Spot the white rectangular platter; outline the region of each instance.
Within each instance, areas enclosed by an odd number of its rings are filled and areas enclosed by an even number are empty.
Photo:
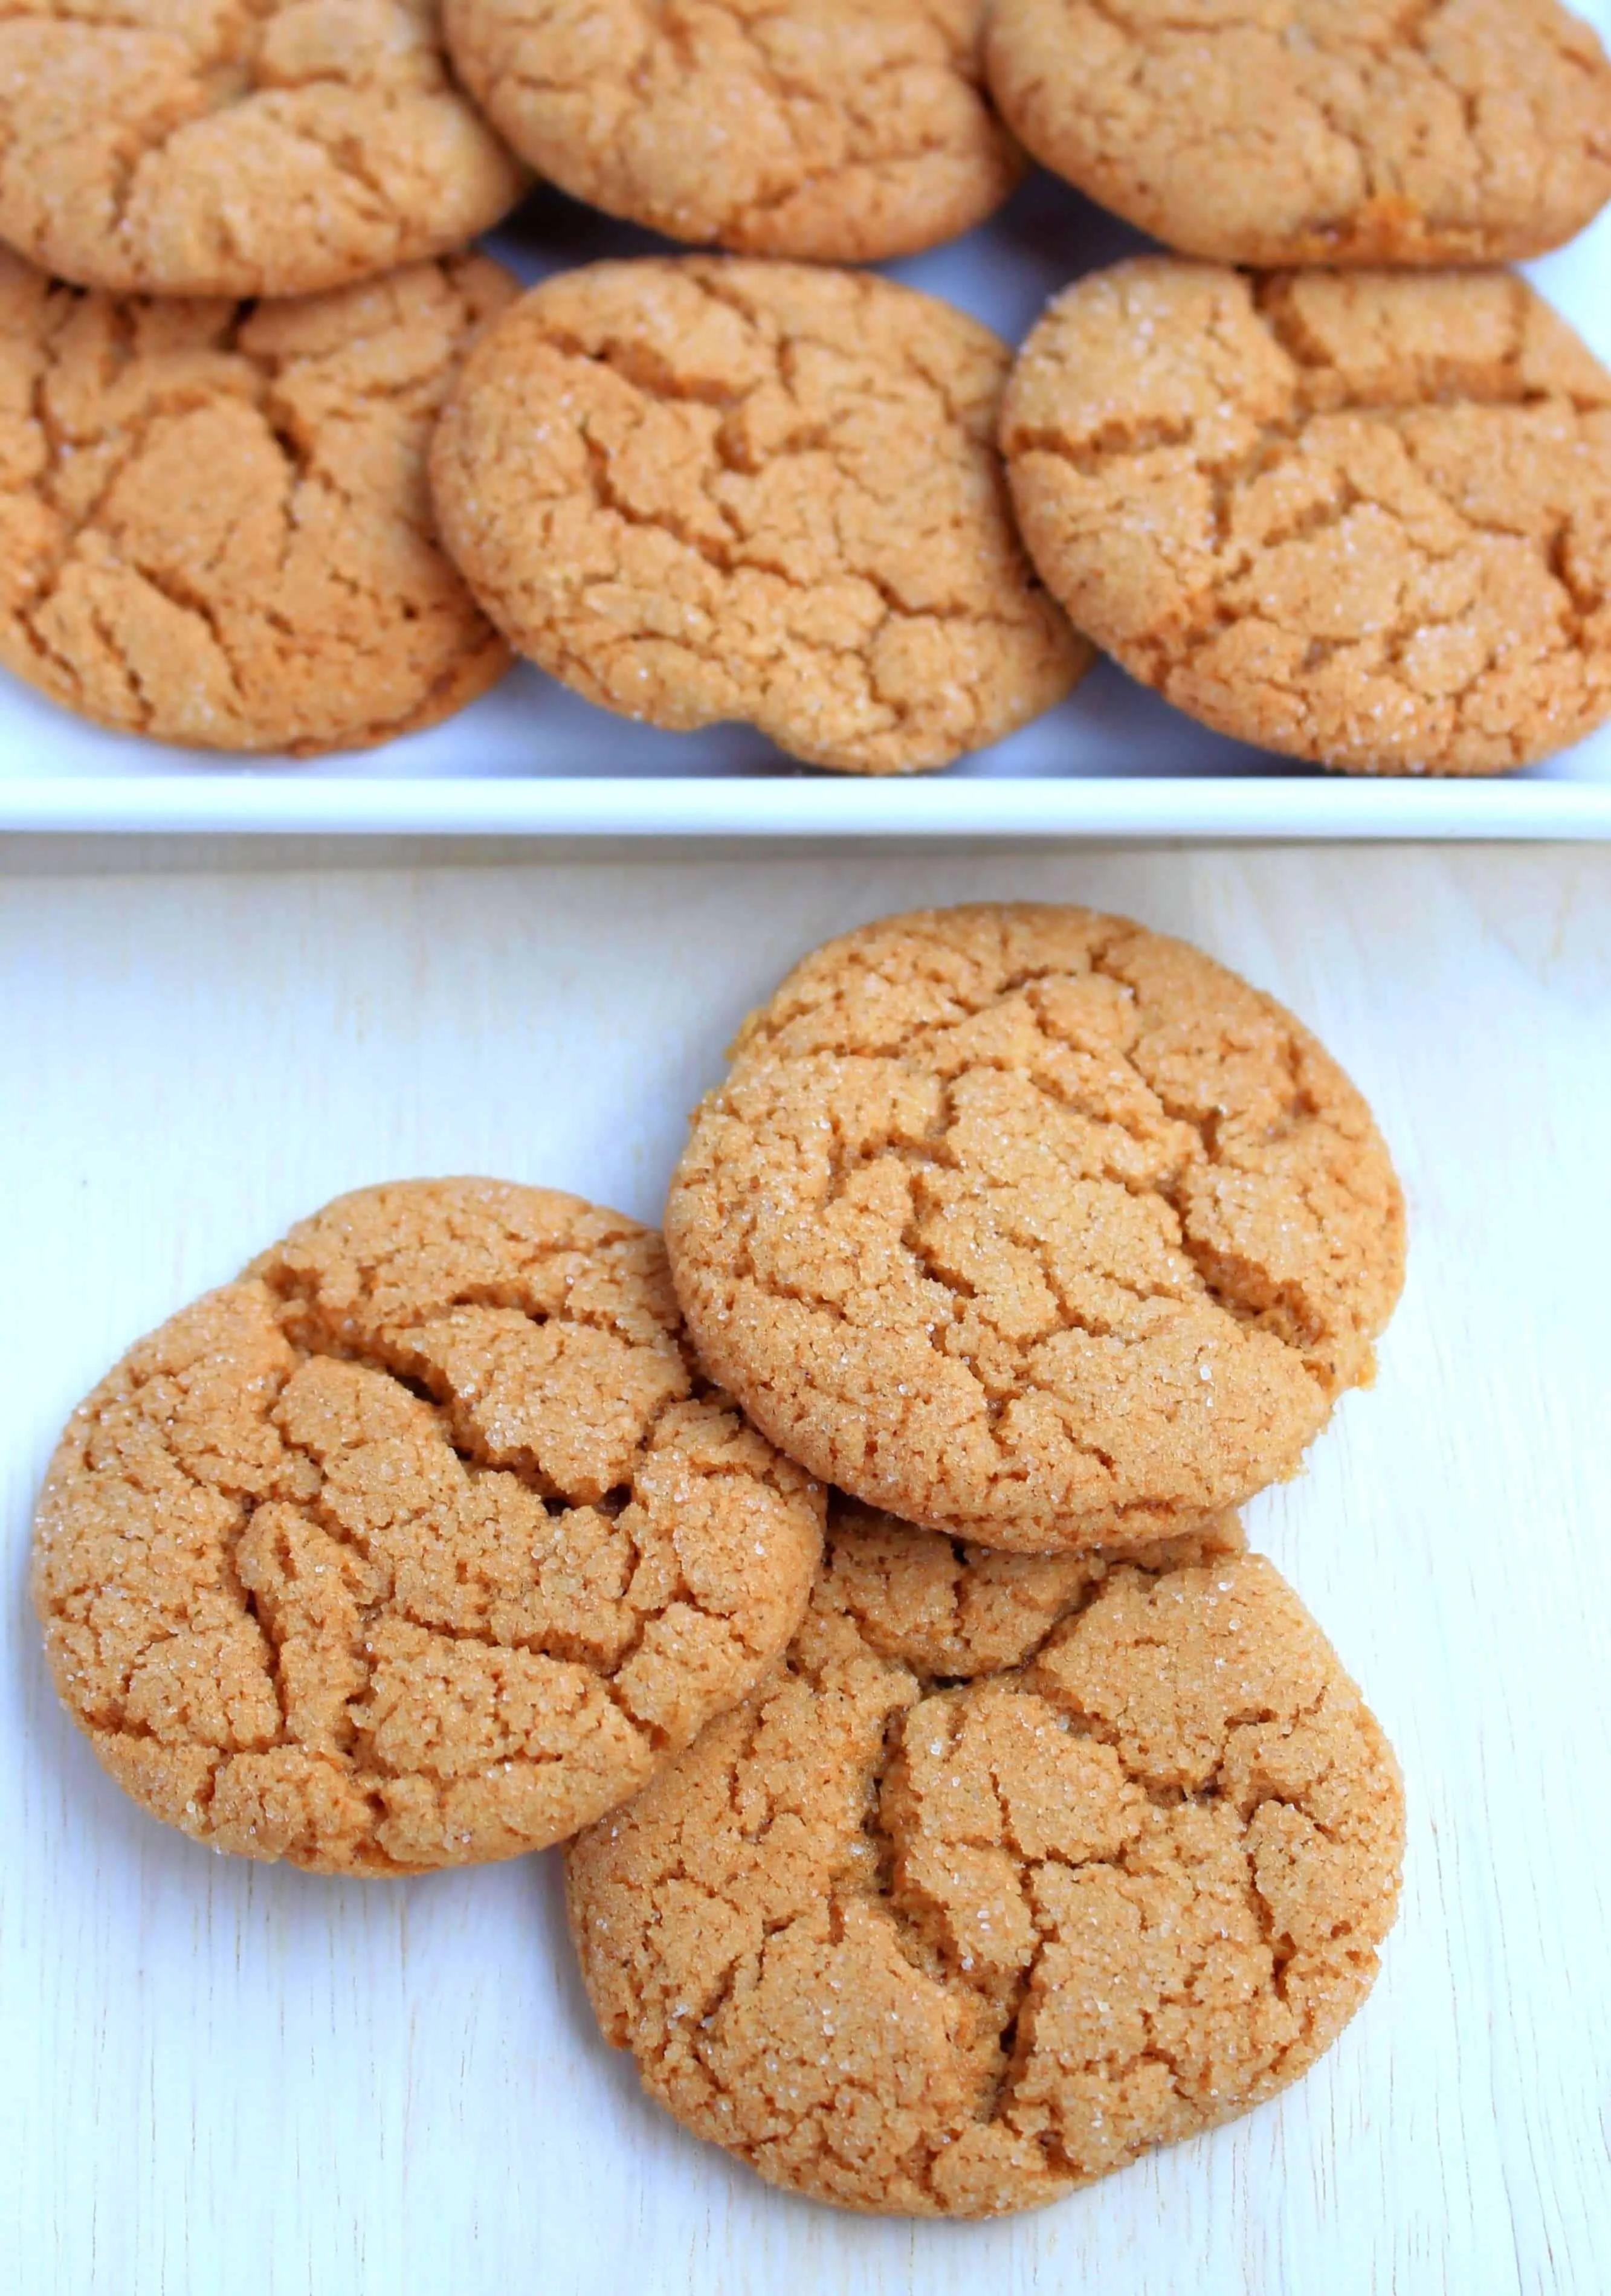
[[[810,772],[741,725],[675,735],[609,716],[525,665],[448,724],[376,749],[314,762],[255,760],[248,767],[88,726],[0,672],[0,828],[102,832],[366,832],[637,836],[1105,836],[1115,838],[1611,838],[1611,726],[1537,770],[1495,781],[1375,781],[1314,771],[1209,734],[1103,661],[1056,710],[948,772],[890,782]],[[980,231],[885,271],[973,312],[1011,343],[1023,340],[1045,300],[1074,277],[1145,246],[1143,238],[1040,171]],[[540,190],[492,246],[524,278],[666,244]],[[1603,359],[1611,363],[1611,208],[1597,226],[1527,271]],[[1611,40],[1611,0],[1584,0],[1580,10]]]
[[[0,830],[671,835],[1253,837],[1258,838],[1611,838],[1611,726],[1543,767],[1496,783],[1367,780],[1304,769],[1205,732],[1103,662],[1061,707],[1010,739],[944,773],[892,783],[809,772],[742,726],[672,735],[604,714],[524,665],[448,724],[367,752],[307,763],[256,760],[250,767],[106,732],[74,718],[0,672]],[[1015,343],[1050,295],[1076,275],[1144,245],[1139,236],[1044,174],[1034,174],[990,223],[948,247],[885,269],[974,313]],[[494,247],[528,279],[612,254],[646,251],[664,244],[544,192],[536,195]],[[1570,247],[1530,267],[1532,277],[1605,360],[1611,361],[1611,210]],[[1611,0],[1585,0],[1580,11],[1611,37]]]

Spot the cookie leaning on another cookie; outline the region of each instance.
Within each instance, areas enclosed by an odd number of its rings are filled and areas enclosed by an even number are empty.
[[[565,1854],[570,1917],[588,1991],[607,2039],[633,2052],[646,2090],[698,2135],[725,2146],[775,2184],[858,2210],[981,2218],[1035,2206],[1249,2109],[1297,2078],[1329,2046],[1369,1993],[1395,1907],[1403,1836],[1402,1786],[1390,1746],[1317,1626],[1270,1563],[1248,1554],[1143,1570],[998,1557],[1016,1573],[1016,1606],[999,1590],[987,1633],[933,1632],[932,1581],[956,1578],[949,1541],[860,1520],[830,1521],[830,1560],[785,1666],[737,1711],[715,1723],[629,1808],[587,1831]]]
[[[489,614],[521,652],[593,701],[670,729],[747,720],[794,756],[843,771],[893,774],[939,767],[1004,735],[1063,698],[1091,659],[1030,570],[1014,526],[994,434],[1009,354],[990,332],[949,306],[875,275],[717,257],[604,263],[553,278],[527,295],[476,349],[445,411],[431,455],[434,498],[444,539]]]
[[[1127,1544],[1173,1534],[1293,1472],[1342,1390],[1364,1382],[1403,1277],[1403,1204],[1388,1155],[1362,1097],[1312,1036],[1283,1008],[1188,945],[1083,908],[1000,905],[914,913],[848,932],[805,958],[740,1031],[727,1078],[701,1103],[670,1188],[664,1224],[674,1280],[700,1357],[773,1441],[818,1476],[904,1518],[1024,1554]]]
[[[610,213],[693,242],[713,242],[744,253],[833,261],[872,260],[916,251],[955,236],[992,212],[1023,173],[1023,160],[994,116],[981,84],[981,0],[676,0],[653,10],[622,0],[447,0],[445,30],[458,71],[509,143],[563,189]]]
[[[74,0],[70,8],[9,0],[0,12],[0,236],[48,271],[108,292],[248,297],[316,293],[457,248],[512,209],[524,186],[523,173],[448,76],[434,0],[209,0],[207,6],[134,6],[122,0]]]
[[[337,1199],[252,1265],[136,1347],[75,1414],[53,1461],[37,1517],[32,1583],[56,1689],[111,1775],[150,1811],[215,1848],[334,1873],[388,1874],[508,1857],[558,1840],[634,1793],[670,1755],[747,1693],[799,1625],[820,1550],[822,1494],[704,1384],[686,1350],[657,1235],[572,1197],[490,1181],[400,1182]]]
[[[1252,266],[1492,262],[1538,255],[1574,236],[1611,196],[1611,68],[1591,28],[1557,0],[1268,0],[1259,7],[1180,6],[1178,0],[992,0],[987,39],[990,83],[1008,122],[1037,158],[1106,206],[1184,253]]]
[[[118,729],[218,750],[306,754],[376,742],[444,719],[496,682],[510,658],[434,537],[424,467],[428,439],[455,366],[477,332],[517,291],[502,267],[477,256],[419,265],[358,288],[275,304],[124,299],[64,288],[0,250],[0,663],[70,708]]]
[[[1133,674],[1219,731],[1327,765],[1365,773],[1495,774],[1543,758],[1611,718],[1611,376],[1521,278],[1501,272],[1243,274],[1168,258],[1142,258],[1081,280],[1056,299],[1024,343],[1005,398],[1000,434],[1024,537],[1044,578],[1075,618]]]

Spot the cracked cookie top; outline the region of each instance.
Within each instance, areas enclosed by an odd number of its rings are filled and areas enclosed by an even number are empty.
[[[729,2149],[774,2183],[858,2210],[981,2217],[1031,2207],[1249,2109],[1303,2073],[1331,2043],[1369,1990],[1397,1898],[1403,1824],[1401,1784],[1390,1747],[1318,1628],[1270,1563],[1236,1550],[1235,1525],[1219,1525],[1202,1561],[1147,1568],[1026,1557],[960,1562],[935,1535],[831,1515],[828,1569],[784,1666],[741,1709],[716,1722],[636,1800],[572,1842],[565,1857],[571,1922],[588,1994],[607,2038],[633,2052],[646,2089],[696,2133]],[[994,1626],[981,1638],[933,1628],[939,1608],[994,1604]],[[1015,1604],[972,1588],[979,1567],[1015,1574]],[[856,1590],[883,1585],[869,1612]]]
[[[0,663],[70,708],[118,729],[209,749],[302,754],[371,743],[440,721],[493,684],[510,659],[436,540],[424,467],[428,438],[456,365],[478,329],[515,295],[514,281],[479,256],[419,265],[366,285],[275,304],[123,299],[64,288],[0,249]]]
[[[560,1840],[635,1792],[662,1761],[748,1691],[799,1626],[820,1549],[821,1493],[703,1382],[686,1347],[657,1235],[572,1197],[485,1180],[397,1183],[344,1196],[295,1228],[239,1279],[188,1308],[134,1349],[74,1414],[53,1459],[37,1513],[32,1582],[56,1688],[111,1775],[146,1808],[212,1847],[325,1872],[384,1875],[506,1857]]]
[[[1293,1471],[1339,1391],[1372,1375],[1372,1347],[1402,1283],[1403,1204],[1387,1152],[1363,1099],[1313,1037],[1281,1006],[1189,946],[1082,908],[977,906],[894,917],[855,931],[808,956],[740,1031],[728,1078],[701,1104],[670,1193],[665,1229],[676,1287],[702,1360],[775,1442],[823,1479],[903,1518],[1025,1554],[1135,1542],[1178,1532]]]
[[[521,169],[449,78],[434,0],[0,0],[0,236],[43,266],[82,285],[119,292],[241,297],[299,295],[324,291],[460,246],[513,207],[524,184]]]
[[[842,770],[884,774],[938,767],[999,738],[1061,700],[1091,658],[1032,573],[1014,526],[994,433],[1010,355],[990,332],[948,305],[875,275],[718,257],[608,262],[555,277],[528,294],[477,347],[445,412],[432,451],[432,485],[445,540],[487,611],[517,648],[593,701],[671,729],[746,719],[796,757]]]
[[[457,70],[510,144],[562,188],[606,211],[690,242],[712,242],[748,254],[832,261],[872,260],[916,251],[951,238],[988,216],[1021,176],[1023,160],[995,117],[982,85],[981,0],[447,0],[445,29]]]
[[[1243,274],[1168,258],[1142,258],[1084,279],[1056,299],[1025,342],[1005,398],[1001,432],[1023,536],[1047,581],[1083,628],[1171,702],[1223,732],[1314,761],[1358,772],[1492,774],[1531,763],[1582,737],[1611,714],[1611,376],[1522,279],[1504,272]]]
[[[1098,201],[1184,253],[1253,266],[1497,262],[1536,255],[1573,237],[1611,196],[1611,67],[1592,29],[1556,0],[993,0],[987,39],[989,81],[1005,118],[1035,156]]]

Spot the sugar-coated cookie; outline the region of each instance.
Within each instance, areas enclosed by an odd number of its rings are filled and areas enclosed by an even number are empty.
[[[1537,761],[1585,735],[1611,715],[1611,377],[1525,281],[1507,272],[1244,274],[1171,258],[1142,258],[1085,278],[1058,298],[1026,340],[1006,397],[1001,434],[1024,537],[1048,583],[1073,616],[1134,675],[1218,730],[1307,759],[1357,772],[1489,775]]]
[[[514,646],[593,701],[670,729],[746,719],[798,758],[849,772],[896,773],[941,766],[1010,732],[1066,694],[1091,658],[1030,569],[1015,529],[994,434],[1009,354],[990,332],[949,306],[873,275],[713,256],[604,263],[555,277],[529,293],[477,347],[446,410],[432,449],[432,487],[443,537],[479,600]]]
[[[116,292],[242,297],[312,294],[458,247],[512,208],[523,188],[523,173],[448,75],[435,0],[7,0],[0,12],[0,237],[42,266],[79,284]]]
[[[511,144],[563,189],[609,212],[681,239],[760,255],[833,261],[871,260],[915,251],[953,237],[989,215],[1018,180],[1024,163],[982,87],[981,0],[673,0],[649,9],[636,0],[447,0],[444,28],[458,71]]]
[[[1591,27],[1554,0],[992,0],[987,44],[990,83],[1007,121],[1040,160],[1129,220],[1187,254],[1253,266],[1491,262],[1536,255],[1569,239],[1611,198],[1611,67]]]
[[[52,1464],[37,1519],[33,1587],[56,1688],[107,1769],[145,1808],[214,1848],[337,1874],[390,1874],[505,1857],[553,1842],[630,1796],[671,1753],[751,1688],[799,1625],[820,1550],[821,1493],[703,1383],[685,1343],[656,1234],[569,1196],[486,1180],[399,1182],[344,1196],[295,1228],[236,1282],[203,1298],[136,1347],[73,1416]]]
[[[583,1833],[566,1852],[569,1910],[588,1991],[607,2038],[633,2053],[646,2090],[688,2127],[783,2186],[858,2210],[981,2218],[1034,2206],[1245,2111],[1299,2077],[1331,2044],[1369,1991],[1395,1908],[1404,1830],[1401,1784],[1391,1748],[1319,1628],[1270,1562],[1234,1550],[1183,1564],[1083,1569],[1047,1558],[996,1558],[1016,1579],[1016,1607],[998,1585],[983,1636],[933,1628],[937,1604],[966,1620],[973,1571],[935,1535],[840,1520],[806,1622],[782,1669],[662,1773],[637,1801]]]
[[[480,327],[516,293],[510,275],[481,256],[428,263],[325,296],[261,304],[121,299],[66,288],[0,250],[0,663],[70,708],[118,729],[222,750],[311,752],[370,744],[444,719],[495,682],[510,658],[435,538],[424,465],[429,436],[456,365]]]
[[[804,959],[740,1031],[728,1078],[699,1107],[669,1195],[665,1231],[677,1290],[701,1357],[772,1440],[819,1477],[905,1519],[1028,1554],[1133,1542],[1179,1531],[1293,1471],[1342,1390],[1364,1382],[1403,1276],[1403,1205],[1387,1152],[1363,1099],[1313,1037],[1282,1007],[1188,945],[1082,908],[976,906],[896,916],[843,935]]]

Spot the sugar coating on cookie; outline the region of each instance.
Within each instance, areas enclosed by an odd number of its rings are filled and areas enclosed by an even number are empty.
[[[993,0],[986,44],[990,86],[1007,121],[1036,157],[1108,207],[1184,253],[1252,266],[1495,262],[1536,255],[1573,237],[1611,196],[1611,67],[1591,27],[1552,0]]]
[[[744,253],[827,261],[872,260],[916,251],[951,238],[988,216],[1018,181],[1024,163],[982,87],[981,0],[671,0],[651,10],[636,0],[448,0],[444,27],[458,71],[502,133],[546,177],[593,205],[691,242],[713,242]]]
[[[904,1518],[1020,1552],[1040,1553],[1164,1537],[1293,1472],[1340,1391],[1371,1377],[1372,1347],[1402,1283],[1403,1205],[1386,1149],[1361,1096],[1312,1036],[1283,1008],[1188,945],[1083,908],[1004,905],[917,913],[861,927],[808,956],[740,1031],[727,1079],[701,1104],[670,1193],[665,1230],[678,1292],[701,1357],[766,1433],[817,1475]]]
[[[714,1724],[635,1803],[581,1834],[565,1855],[571,1921],[587,1988],[606,2038],[633,2053],[647,2091],[685,2123],[779,2185],[858,2210],[981,2218],[1033,2206],[1250,2109],[1299,2076],[1329,2046],[1369,1990],[1395,1907],[1404,1828],[1401,1786],[1391,1747],[1314,1622],[1269,1562],[1229,1550],[1153,1568],[995,1557],[1017,1580],[1016,1616],[999,1585],[983,1638],[932,1631],[940,1581],[966,1615],[974,1569],[934,1535],[830,1518],[830,1560],[785,1665],[740,1710]]]
[[[1314,761],[1361,773],[1495,774],[1538,760],[1582,737],[1611,715],[1611,376],[1520,277],[1496,272],[1243,274],[1168,258],[1141,258],[1081,281],[1056,300],[1025,342],[1007,394],[1000,431],[1025,540],[1051,587],[1099,644],[1179,707],[1223,732]]]
[[[242,297],[312,294],[458,247],[508,211],[523,189],[523,171],[449,77],[435,0],[195,0],[181,7],[125,0],[73,0],[70,9],[31,0],[0,0],[0,237],[40,266],[79,284],[116,292]]]
[[[1009,355],[991,332],[949,306],[873,275],[699,257],[604,263],[553,278],[527,295],[476,349],[445,412],[432,454],[433,493],[445,540],[487,611],[518,649],[593,701],[670,729],[747,720],[798,758],[849,772],[893,773],[938,767],[1000,737],[1062,699],[1091,659],[1030,569],[1015,529],[994,436]]]
[[[489,686],[508,666],[508,652],[435,539],[425,469],[428,438],[456,366],[476,333],[518,291],[502,267],[480,256],[422,264],[356,288],[273,304],[121,299],[66,288],[0,250],[0,663],[70,708],[111,726],[185,745],[296,754],[361,746],[439,722]]]
[[[682,1335],[658,1235],[573,1197],[487,1180],[398,1183],[337,1199],[252,1265],[138,1344],[75,1414],[53,1461],[37,1518],[32,1587],[57,1690],[107,1769],[144,1807],[211,1847],[327,1872],[383,1875],[502,1857],[560,1840],[636,1792],[668,1756],[748,1691],[799,1625],[820,1551],[821,1494],[702,1381]]]

